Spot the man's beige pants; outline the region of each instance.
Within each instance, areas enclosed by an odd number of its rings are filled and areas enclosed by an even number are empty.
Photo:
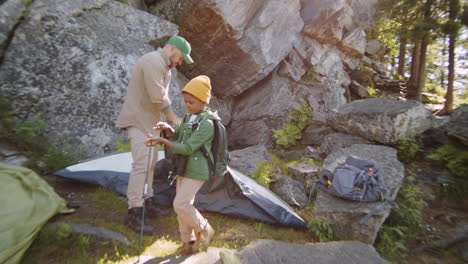
[[[129,180],[127,192],[128,208],[142,207],[144,199],[143,196],[144,187],[147,174],[149,147],[145,145],[145,143],[147,136],[140,130],[134,127],[126,128],[131,145],[132,158],[133,158],[132,168]],[[147,182],[147,193],[145,199],[153,197],[153,187],[152,189],[153,182],[154,166],[157,161],[157,146],[153,146],[151,153],[151,160],[149,164],[149,170]]]
[[[177,176],[176,195],[173,202],[173,207],[175,212],[176,212],[179,225],[179,230],[181,237],[182,242],[187,242],[195,240],[195,234],[201,232],[206,226],[208,222],[193,205],[194,204],[195,196],[205,181],[203,180],[198,180],[187,178],[181,176]]]

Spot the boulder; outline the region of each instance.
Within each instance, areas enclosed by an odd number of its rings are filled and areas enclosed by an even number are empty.
[[[270,159],[267,149],[264,145],[257,145],[249,147],[243,149],[237,150],[229,152],[229,166],[247,175],[252,175],[257,168],[259,163],[266,160]]]
[[[253,145],[260,144],[271,146],[273,145],[272,135],[273,135],[272,129],[280,129],[283,123],[287,122],[289,113],[294,110],[294,104],[297,103],[297,97],[302,94],[306,97],[307,90],[304,88],[302,93],[300,88],[294,89],[297,85],[288,78],[281,77],[276,74],[272,74],[259,83],[252,89],[237,97],[233,105],[233,110],[232,118],[229,129],[229,141],[231,148],[242,148]]]
[[[367,28],[373,24],[374,22],[374,16],[376,13],[376,9],[375,7],[378,1],[379,0],[354,0],[352,1],[347,1],[351,4],[350,5],[353,10],[353,21],[358,25],[363,28]]]
[[[303,32],[312,38],[324,43],[334,45],[341,41],[343,37],[343,32],[352,25],[353,22],[352,17],[354,12],[346,0],[338,0],[328,1],[312,0],[310,1],[303,1],[303,5],[301,11],[301,16],[305,24]]]
[[[127,4],[132,7],[140,10],[145,10],[145,6],[142,0],[127,0]]]
[[[226,126],[230,124],[232,117],[232,110],[234,102],[234,100],[232,99],[222,99],[212,95],[209,105],[212,110],[217,111],[221,119],[222,124]]]
[[[445,127],[447,132],[447,135],[452,138],[466,146],[467,148],[468,144],[468,104],[463,104],[454,110],[451,115],[451,121],[447,123]]]
[[[339,264],[343,263],[356,264],[364,263],[383,264],[389,263],[379,255],[373,246],[362,243],[358,241],[336,241],[324,243],[304,244],[296,244],[279,241],[258,239],[252,242],[237,254],[243,264],[262,264],[266,263],[285,264],[308,264],[312,263],[317,264]],[[216,264],[221,264],[221,262],[216,262]]]
[[[414,101],[402,101],[390,98],[377,98],[375,99],[367,99],[357,100],[339,107],[334,113],[334,117],[330,119],[329,124],[335,129],[342,132],[354,135],[358,135],[367,139],[379,142],[385,144],[397,144],[400,139],[411,136],[418,135],[422,133],[431,127],[432,117],[431,113],[421,103]]]
[[[382,202],[370,203],[359,202],[347,200],[333,196],[324,191],[319,188],[317,194],[315,203],[314,214],[323,218],[332,225],[336,239],[341,240],[356,240],[370,244],[374,243],[378,232],[384,222],[390,213],[390,208],[386,207],[371,217],[368,221],[363,224],[359,224],[359,221],[376,206]],[[379,174],[381,183],[386,189],[390,198],[395,200],[405,175],[403,164],[398,161],[397,156],[397,150],[386,146],[356,144],[347,148],[341,149],[329,155],[324,162],[323,168],[332,171],[340,162],[344,162],[347,156],[353,156],[370,160],[376,163],[380,168]]]
[[[317,178],[318,173],[320,169],[319,167],[313,164],[306,162],[302,162],[288,167],[288,171],[293,177],[304,185],[308,185],[312,182],[313,178]]]
[[[294,49],[293,49],[284,60],[280,63],[278,71],[278,74],[281,76],[290,78],[295,81],[299,81],[305,73],[306,71],[306,67],[305,67],[303,59],[299,53]]]
[[[351,80],[351,84],[349,87],[351,92],[356,95],[360,98],[363,99],[363,98],[367,98],[371,95],[370,94],[367,88],[361,85],[357,82],[353,80],[352,82]]]
[[[345,148],[355,144],[370,144],[372,143],[368,140],[359,136],[357,136],[341,133],[332,133],[330,134],[325,136],[323,141],[321,145],[320,146],[320,150],[327,155],[336,151],[342,148]]]
[[[289,53],[293,47],[292,43],[303,27],[303,22],[300,16],[300,0],[254,0],[232,1],[194,0],[175,0],[171,1],[162,1],[149,7],[150,12],[176,23],[180,29],[180,33],[191,43],[193,51],[192,56],[196,63],[192,65],[185,65],[180,69],[189,79],[200,74],[206,74],[212,78],[213,90],[214,94],[221,98],[237,96],[268,75]]]
[[[27,4],[28,0],[7,0],[2,2],[0,5],[0,55],[3,55],[4,48],[7,48],[9,35],[13,33],[14,28],[19,22],[19,20],[23,14],[27,9],[26,2]]]
[[[17,28],[0,67],[0,93],[11,102],[12,116],[24,121],[29,120],[36,115],[40,115],[39,121],[49,125],[41,134],[47,143],[55,144],[76,158],[92,157],[113,150],[117,135],[123,132],[115,128],[115,121],[122,105],[132,68],[138,57],[154,49],[148,42],[176,34],[178,30],[176,25],[115,1],[90,0],[86,1],[66,1],[40,0],[33,3],[26,18]]]
[[[374,55],[378,53],[382,50],[382,44],[380,40],[376,39],[370,39],[367,43],[365,51],[367,54]]]
[[[310,146],[307,146],[304,150],[302,157],[306,159],[312,159],[315,161],[323,160],[323,159],[319,150]]]
[[[320,124],[314,124],[309,126],[303,131],[302,135],[302,143],[306,145],[313,145],[317,146],[320,145],[323,140],[324,136],[328,133],[328,131],[323,125],[323,124],[318,123]]]
[[[294,180],[291,178],[286,176],[281,178],[272,184],[271,188],[274,193],[278,195],[281,199],[290,205],[301,208],[307,205],[308,201],[306,192],[304,186],[301,182]]]
[[[343,39],[340,44],[340,48],[346,55],[351,56],[357,57],[359,58],[363,56],[365,51],[366,45],[366,34],[363,28],[355,28],[349,32],[344,35]]]
[[[5,163],[10,165],[26,167],[28,163],[30,160],[20,152],[16,150],[14,146],[11,145],[6,142],[1,141],[0,144],[0,162]]]

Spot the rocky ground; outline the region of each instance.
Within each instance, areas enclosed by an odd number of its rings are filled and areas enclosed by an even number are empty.
[[[467,253],[468,245],[467,241],[468,233],[468,202],[467,198],[460,200],[450,200],[442,195],[439,182],[448,174],[441,173],[441,168],[432,163],[428,160],[422,159],[421,162],[416,162],[406,166],[407,171],[414,171],[419,172],[417,178],[418,185],[426,195],[428,204],[424,212],[423,222],[428,225],[426,235],[414,244],[406,245],[408,249],[408,255],[402,258],[401,263],[467,263],[468,259]],[[123,221],[125,216],[125,208],[115,209],[115,206],[104,207],[89,199],[89,194],[97,191],[100,187],[73,181],[59,177],[44,174],[43,178],[53,186],[57,193],[67,200],[70,205],[77,206],[75,214],[54,217],[51,222],[63,221],[67,222],[82,219],[86,222],[94,222],[90,219],[105,219],[106,222],[120,225]],[[257,227],[255,223],[226,223],[224,227],[223,221],[219,224],[214,247],[225,247],[240,250],[256,239],[269,238],[275,240],[281,240],[281,238],[266,237],[261,234],[265,229]],[[185,258],[176,257],[176,249],[179,245],[177,241],[177,234],[174,216],[170,218],[151,221],[151,224],[157,227],[158,233],[153,239],[160,241],[163,237],[172,243],[160,243],[157,255],[149,263],[156,263],[171,258],[172,263],[181,263]],[[303,244],[316,242],[312,236],[308,235],[290,239],[286,242]],[[210,221],[223,216],[215,214],[207,214]],[[444,247],[435,250],[429,245],[438,243]],[[54,257],[55,261],[47,263],[63,263],[60,258]],[[298,232],[291,229],[284,229],[277,232]],[[136,235],[130,238],[136,248]],[[29,263],[45,263],[43,259],[38,262],[26,262]],[[124,207],[124,197],[119,197]],[[169,220],[170,224],[162,223]],[[214,254],[220,254],[216,249]],[[98,220],[95,224],[100,225]]]

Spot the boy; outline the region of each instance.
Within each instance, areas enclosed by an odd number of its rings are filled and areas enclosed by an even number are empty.
[[[207,248],[215,232],[207,221],[194,206],[195,195],[209,177],[209,169],[208,162],[204,156],[201,149],[204,146],[207,150],[211,149],[212,140],[214,136],[214,127],[212,119],[221,119],[206,106],[211,98],[211,87],[209,77],[202,75],[193,79],[183,88],[182,92],[187,112],[184,122],[179,125],[175,131],[169,124],[160,121],[156,126],[156,130],[164,130],[172,138],[176,140],[174,142],[160,137],[155,137],[150,134],[147,139],[146,144],[163,144],[172,149],[172,153],[184,155],[188,158],[184,172],[184,175],[177,175],[176,195],[173,202],[174,209],[177,215],[180,233],[183,244],[180,249],[182,254],[188,255],[198,251],[199,246]],[[195,130],[191,125],[197,124]],[[210,153],[210,159],[213,159],[212,153]]]

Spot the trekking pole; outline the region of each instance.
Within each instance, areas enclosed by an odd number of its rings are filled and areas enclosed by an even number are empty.
[[[147,193],[148,185],[148,181],[150,168],[151,158],[152,149],[152,145],[150,145],[149,148],[147,165],[147,169],[146,173],[145,182],[143,190],[143,205],[141,217],[141,225],[139,237],[138,250],[138,259],[136,263],[135,261],[135,264],[140,262],[141,250],[143,231],[144,227],[145,209],[145,202]],[[154,129],[152,132],[154,133]]]

